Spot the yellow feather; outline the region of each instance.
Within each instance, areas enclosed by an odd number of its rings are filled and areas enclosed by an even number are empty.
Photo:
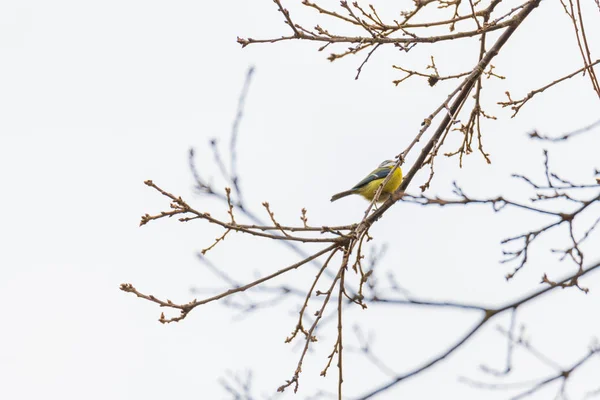
[[[397,168],[394,172],[391,178],[383,188],[382,192],[377,202],[382,202],[386,200],[400,185],[402,181],[403,177],[402,173],[401,168]],[[359,194],[368,200],[372,201],[374,197],[377,190],[385,178],[380,178],[382,179],[377,179],[370,182],[361,188],[357,189],[356,193]]]
[[[335,201],[343,197],[354,194],[358,194],[370,201],[372,201],[380,185],[387,177],[387,176],[369,181],[372,176],[381,176],[385,170],[391,171],[396,162],[387,159],[375,170],[353,188],[343,192],[338,193],[332,196],[331,201]],[[391,178],[384,187],[380,196],[377,202],[383,202],[388,199],[393,192],[400,186],[403,176],[401,168],[397,168],[394,172]]]

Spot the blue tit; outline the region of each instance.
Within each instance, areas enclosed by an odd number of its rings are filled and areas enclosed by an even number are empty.
[[[378,168],[373,171],[366,177],[353,187],[352,189],[338,193],[332,196],[331,201],[335,201],[343,197],[354,194],[358,194],[362,196],[367,200],[372,201],[379,187],[392,170],[396,164],[396,161],[390,160],[386,160],[380,164]],[[386,183],[378,200],[380,202],[387,200],[390,196],[401,184],[403,177],[401,168],[399,167],[394,171],[390,180]]]

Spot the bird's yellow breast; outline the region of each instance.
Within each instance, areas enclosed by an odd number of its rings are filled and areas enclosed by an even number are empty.
[[[382,193],[378,200],[380,202],[385,201],[400,185],[402,181],[403,177],[402,173],[401,168],[397,168],[393,173],[391,178],[383,188]],[[370,182],[357,190],[357,192],[368,200],[372,201],[374,197],[377,190],[385,178],[380,178],[382,179],[377,179]]]

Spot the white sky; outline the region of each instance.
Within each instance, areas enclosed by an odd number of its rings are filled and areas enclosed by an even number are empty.
[[[8,399],[195,399],[229,398],[217,381],[227,371],[254,370],[256,393],[268,395],[294,373],[299,347],[282,343],[294,327],[299,299],[237,319],[238,312],[214,303],[196,310],[181,324],[159,325],[159,308],[118,290],[119,283],[131,282],[141,291],[182,303],[192,298],[190,287],[225,288],[194,256],[222,232],[201,222],[183,224],[167,219],[138,228],[140,215],[167,209],[169,203],[141,183],[147,178],[214,215],[226,215],[222,204],[194,195],[187,160],[188,147],[195,146],[202,173],[223,188],[208,147],[209,138],[218,137],[225,146],[248,65],[257,66],[240,132],[239,165],[246,202],[265,217],[259,203],[269,201],[281,223],[299,223],[300,209],[306,206],[311,223],[330,225],[357,221],[367,204],[356,197],[330,204],[331,194],[351,187],[381,161],[402,151],[450,86],[430,87],[414,78],[395,88],[390,82],[402,76],[390,66],[423,67],[431,48],[414,49],[414,58],[385,48],[375,54],[358,81],[353,78],[362,58],[352,57],[331,64],[314,44],[293,42],[240,48],[235,37],[272,37],[288,33],[272,1],[85,1],[0,2],[0,149],[1,205],[0,300],[3,326],[0,330],[0,397]],[[524,185],[509,179],[513,172],[542,178],[542,145],[528,141],[525,134],[533,128],[556,135],[597,120],[599,104],[586,78],[579,77],[531,101],[515,119],[495,105],[509,89],[515,98],[581,66],[572,32],[558,2],[543,2],[493,63],[508,80],[487,82],[484,109],[502,119],[485,125],[485,144],[494,161],[490,167],[477,155],[470,156],[461,171],[455,159],[440,159],[431,194],[446,193],[455,179],[470,193],[488,197],[504,192],[520,199],[530,196]],[[501,263],[500,239],[539,226],[541,219],[514,212],[496,214],[484,208],[454,209],[421,208],[399,203],[372,229],[378,244],[390,245],[380,268],[394,271],[399,282],[419,297],[498,304],[538,288],[543,271],[556,279],[571,271],[546,250],[561,239],[551,235],[526,268],[509,284],[502,278],[511,268]],[[350,328],[354,323],[375,335],[374,349],[398,372],[407,371],[435,354],[468,329],[477,318],[466,314],[394,307],[374,307],[348,312],[347,346],[357,345]],[[593,337],[599,334],[600,279],[598,275],[582,280],[592,291],[586,296],[575,290],[559,292],[538,301],[518,314],[533,344],[566,367],[584,354]],[[458,375],[487,379],[477,370],[482,363],[501,369],[505,360],[505,340],[490,326],[460,353],[380,398],[508,398],[508,393],[483,392],[457,382]],[[208,254],[214,263],[242,282],[298,261],[298,257],[276,243],[233,235]],[[550,146],[552,161],[568,178],[591,182],[593,168],[598,166],[598,132],[563,146]],[[303,370],[299,399],[314,394],[319,388],[334,391],[336,371],[325,380],[318,376],[335,339],[334,324],[323,326],[322,337]],[[346,394],[359,394],[387,379],[360,355],[346,354]],[[441,74],[457,72],[474,64],[464,45],[456,44],[437,58]],[[534,378],[553,373],[522,350],[515,355],[516,376]],[[587,369],[569,385],[578,399],[597,378]],[[315,270],[307,266],[285,280],[305,289]],[[588,242],[589,262],[598,258],[598,234]],[[589,24],[588,38],[598,37],[598,25]],[[294,398],[290,390],[282,398]]]

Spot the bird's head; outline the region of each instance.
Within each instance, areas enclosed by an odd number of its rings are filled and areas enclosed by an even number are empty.
[[[396,161],[394,160],[384,160],[379,166],[379,168],[392,168],[396,165]]]

